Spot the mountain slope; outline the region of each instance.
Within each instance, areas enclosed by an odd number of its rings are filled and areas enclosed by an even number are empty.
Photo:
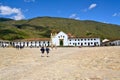
[[[60,31],[64,31],[66,33],[70,33],[78,37],[100,37],[102,39],[106,38],[111,39],[120,39],[120,27],[119,25],[107,24],[99,22],[87,20],[83,21],[71,19],[64,18],[50,17],[38,17],[36,18],[35,18],[27,20],[13,21],[14,20],[7,21],[3,21],[1,22],[0,20],[0,38],[3,39],[13,40],[17,39],[32,38],[49,37],[50,37],[50,33],[53,31],[57,31],[56,32]]]

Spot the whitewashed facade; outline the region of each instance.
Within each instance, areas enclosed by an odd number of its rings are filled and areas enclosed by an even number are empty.
[[[67,34],[61,31],[62,32],[60,32],[57,34],[51,34],[51,41],[52,39],[51,43],[52,42],[51,44],[58,46],[100,46],[100,38],[69,38]]]
[[[100,46],[100,38],[69,38],[68,41],[68,45],[71,46]]]
[[[120,46],[120,40],[116,40],[108,42],[109,45],[114,46]]]
[[[57,34],[55,33],[56,34],[51,33],[51,38],[38,38],[30,39],[18,40],[10,42],[1,40],[0,42],[0,46],[10,46],[10,45],[14,47],[18,46],[27,47],[34,47],[49,46],[53,46],[51,45],[56,46],[100,46],[101,42],[100,44],[100,38],[82,38],[70,37],[65,33],[61,31]]]
[[[31,47],[37,47],[46,46],[50,46],[50,39],[48,38],[38,38],[40,39],[35,39],[21,40],[13,41],[12,44],[14,47],[18,46]]]
[[[68,46],[68,37],[66,33],[65,35],[65,33],[61,31],[62,32],[60,32],[57,34],[51,34],[51,42],[53,43],[50,43],[56,46],[60,46],[60,42],[63,42],[63,46]]]
[[[2,40],[0,40],[0,47],[8,47],[10,45],[10,41]]]

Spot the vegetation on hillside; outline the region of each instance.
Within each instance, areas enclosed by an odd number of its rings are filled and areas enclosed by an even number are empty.
[[[102,39],[106,38],[111,39],[120,39],[120,27],[119,25],[107,24],[99,22],[87,20],[82,21],[78,20],[63,18],[47,17],[38,17],[36,18],[35,18],[27,20],[21,20],[17,21],[9,19],[6,19],[6,20],[2,18],[2,20],[0,17],[0,39],[7,40],[23,39],[30,38],[37,38],[50,37],[50,33],[53,31],[57,32],[62,31],[64,31],[66,33],[70,33],[77,37],[100,37]]]

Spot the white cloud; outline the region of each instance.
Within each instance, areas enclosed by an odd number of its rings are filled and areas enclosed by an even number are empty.
[[[102,23],[110,24],[110,23],[105,21]]]
[[[21,20],[25,18],[24,15],[20,14],[18,14],[12,17],[16,20]]]
[[[6,16],[7,15],[14,15],[12,17],[14,18],[12,19],[19,20],[20,20],[25,18],[20,9],[16,8],[12,8],[8,6],[5,6],[1,5],[0,8],[0,15]]]
[[[96,7],[98,5],[96,4],[92,4],[87,8],[83,9],[82,12],[86,12]]]
[[[24,2],[35,2],[35,0],[24,0]]]
[[[111,16],[117,16],[117,13],[115,13]]]
[[[76,15],[78,14],[72,14],[68,17],[70,18],[78,20],[81,19]]]
[[[112,16],[114,17],[119,16],[120,16],[120,13],[114,13]]]
[[[98,5],[96,4],[91,4],[88,9],[90,10],[96,7]]]
[[[73,19],[80,20],[80,18],[78,17],[76,17]]]
[[[71,18],[77,17],[76,16],[76,14],[72,14],[68,17]]]

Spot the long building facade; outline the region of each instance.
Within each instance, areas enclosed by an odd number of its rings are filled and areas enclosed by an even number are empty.
[[[51,38],[52,42],[51,40],[52,43],[51,44],[58,46],[100,46],[101,42],[100,44],[100,38],[80,38],[74,37],[70,37],[65,33],[61,31],[62,32],[60,32],[57,34],[51,34]]]
[[[10,41],[4,40],[0,40],[0,47],[8,47],[10,45]]]
[[[34,39],[30,39],[20,40],[12,41],[11,43],[14,47],[18,46],[29,47],[33,48],[31,47],[37,47],[46,46],[50,46],[50,38],[38,38]]]
[[[55,34],[51,33],[51,37],[49,38],[37,38],[33,39],[35,38],[31,39],[17,40],[13,41],[9,42],[11,41],[2,41],[4,40],[0,41],[0,47],[4,46],[8,47],[9,46],[17,47],[15,46],[31,47],[35,47],[48,46],[100,46],[101,45],[100,38],[85,38],[71,37],[67,34],[62,31],[58,32],[60,33],[53,33]]]

